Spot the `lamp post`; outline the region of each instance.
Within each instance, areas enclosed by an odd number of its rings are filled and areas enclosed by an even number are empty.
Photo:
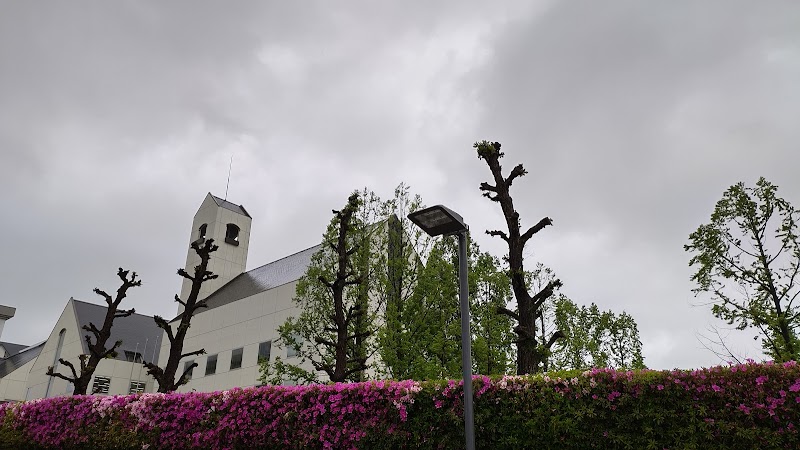
[[[410,220],[428,234],[433,237],[441,235],[457,235],[459,244],[459,294],[461,319],[462,363],[464,400],[464,413],[466,450],[475,450],[471,355],[471,342],[468,288],[467,248],[466,242],[468,227],[461,216],[443,205],[437,205],[414,212],[407,216]]]

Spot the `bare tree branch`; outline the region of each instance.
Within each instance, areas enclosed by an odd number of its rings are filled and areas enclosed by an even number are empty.
[[[505,181],[506,188],[510,188],[513,182],[517,177],[524,176],[528,172],[524,169],[522,164],[518,164],[518,165],[514,167]]]
[[[100,288],[94,288],[93,292],[103,297],[104,298],[106,303],[110,305],[114,302],[111,296],[104,291],[99,289]]]
[[[180,268],[177,272],[181,277],[188,279],[188,280],[193,282],[195,279],[195,278],[187,273],[184,269]]]
[[[509,242],[509,240],[508,236],[505,232],[498,230],[488,230],[487,229],[486,234],[494,237],[497,236],[501,237],[504,241]]]
[[[204,348],[198,350],[186,353],[181,354],[181,359],[191,356],[196,356],[206,354],[206,352]]]
[[[115,313],[114,317],[116,318],[127,317],[135,313],[135,309],[133,308],[129,310],[119,310]]]
[[[521,240],[523,243],[528,241],[533,235],[537,233],[543,229],[547,226],[553,225],[552,219],[546,217],[541,219],[538,223],[530,228],[521,236]]]
[[[499,314],[502,314],[507,316],[510,317],[518,322],[520,321],[520,315],[515,312],[508,309],[507,308],[498,306],[495,311]]]

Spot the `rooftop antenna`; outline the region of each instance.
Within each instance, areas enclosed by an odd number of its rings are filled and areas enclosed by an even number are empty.
[[[233,155],[231,155],[229,166],[229,171],[227,180],[226,185],[225,197],[224,200],[227,201],[227,197],[230,179],[232,164]]]

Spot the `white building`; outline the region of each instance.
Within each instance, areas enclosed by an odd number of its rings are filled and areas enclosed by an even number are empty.
[[[313,247],[245,272],[250,231],[251,218],[244,208],[208,194],[194,218],[190,243],[200,239],[213,238],[219,249],[211,254],[209,269],[220,277],[204,283],[201,294],[206,293],[207,308],[198,309],[193,318],[184,343],[184,353],[204,348],[207,354],[186,358],[181,364],[178,375],[194,361],[199,365],[193,369],[191,380],[179,391],[211,391],[259,384],[259,359],[272,360],[276,355],[272,344],[278,338],[277,329],[286,319],[299,313],[293,302],[297,282],[305,273],[313,255],[321,246]],[[200,258],[190,249],[187,258],[186,270],[191,274]],[[168,356],[169,344],[166,338],[162,340],[159,365],[164,367]],[[282,359],[289,363],[298,363],[290,349],[283,349]],[[180,297],[186,300],[191,284],[185,279]]]
[[[206,298],[208,307],[196,312],[184,343],[184,353],[205,348],[206,354],[183,360],[178,375],[187,364],[197,361],[190,382],[179,390],[211,391],[259,384],[259,359],[273,359],[277,350],[272,344],[278,338],[277,329],[286,319],[299,313],[293,302],[297,282],[305,273],[313,255],[321,246],[315,246],[245,272],[252,218],[243,207],[214,196],[209,193],[195,215],[188,243],[213,238],[219,249],[211,254],[208,269],[220,277],[204,283],[200,298]],[[91,321],[99,327],[106,307],[71,299],[45,342],[29,347],[14,345],[0,362],[0,401],[15,401],[71,394],[71,386],[63,380],[45,375],[48,366],[55,365],[65,375],[69,369],[57,363],[59,357],[78,365],[78,356],[89,352],[83,337],[88,333],[80,328]],[[117,358],[100,361],[89,387],[101,394],[125,394],[138,391],[153,392],[158,388],[142,366],[141,361],[157,361],[161,367],[165,366],[169,351],[169,342],[162,330],[156,327],[152,317],[136,314],[115,320],[109,344],[120,339],[123,343]],[[185,268],[191,274],[200,258],[189,248]],[[282,359],[288,363],[299,363],[290,349],[283,349]],[[188,280],[183,280],[181,298],[186,300],[191,285]],[[179,306],[177,313],[179,318],[183,308]]]
[[[49,336],[44,342],[21,349],[14,354],[0,360],[0,401],[18,401],[72,394],[73,386],[64,380],[45,375],[49,366],[53,366],[57,372],[71,376],[69,368],[58,363],[59,358],[69,361],[79,368],[79,354],[89,354],[88,346],[84,337],[87,333],[82,327],[90,322],[101,328],[106,312],[106,306],[89,303],[70,298]],[[93,375],[89,385],[90,390],[102,394],[126,394],[134,392],[147,392],[153,390],[153,380],[147,375],[142,365],[143,357],[157,359],[162,331],[155,324],[152,317],[138,314],[115,319],[109,344],[119,340],[123,342],[117,349],[118,357],[101,360]]]

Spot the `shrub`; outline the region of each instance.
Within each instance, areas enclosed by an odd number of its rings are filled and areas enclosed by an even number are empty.
[[[78,449],[101,448],[136,449],[260,448],[279,449],[343,449],[402,448],[463,449],[463,392],[459,381],[434,382],[390,381],[304,386],[269,386],[208,393],[144,394],[112,397],[78,396],[36,400],[24,403],[0,405],[0,448]],[[474,377],[476,436],[478,448],[511,449],[536,447],[573,449],[596,448],[672,449],[795,448],[800,417],[800,368],[795,364],[753,363],[688,371],[617,371],[606,369],[533,376]]]

